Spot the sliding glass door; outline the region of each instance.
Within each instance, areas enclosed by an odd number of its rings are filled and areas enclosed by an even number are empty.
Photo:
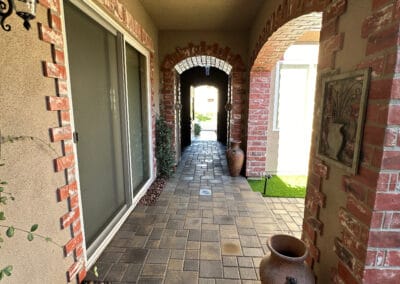
[[[92,20],[72,5],[65,2],[65,15],[66,19],[72,99],[73,103],[79,165],[81,195],[82,199],[86,241],[89,247],[103,229],[126,203],[126,196],[123,170],[121,125],[118,89],[117,54],[117,37]]]
[[[100,24],[68,1],[64,1],[64,5],[68,52],[69,69],[75,128],[76,132],[75,136],[78,160],[80,187],[82,201],[85,236],[89,257],[107,235],[133,202],[133,198],[150,178],[149,149],[149,118],[146,85],[146,57],[124,41],[123,36],[107,26]]]

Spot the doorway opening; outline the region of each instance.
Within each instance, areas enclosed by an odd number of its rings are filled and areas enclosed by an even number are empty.
[[[177,100],[181,102],[181,108],[179,113],[181,148],[183,150],[192,143],[192,139],[197,139],[195,135],[195,127],[200,126],[202,129],[199,134],[203,132],[203,136],[198,139],[215,140],[225,145],[227,144],[229,129],[229,116],[230,110],[224,107],[230,103],[229,84],[229,77],[226,72],[214,67],[194,67],[187,70],[180,75],[180,91]]]
[[[192,133],[192,140],[215,141],[217,140],[218,112],[218,90],[216,87],[208,85],[200,85],[202,86],[192,87],[191,90],[191,107]]]
[[[268,156],[266,164],[266,171],[275,173],[284,176],[304,176],[304,187],[305,186],[308,169],[314,106],[314,100],[318,55],[318,44],[294,44],[289,47],[284,54],[284,58],[276,64],[275,73],[275,81],[274,94],[270,108],[271,113],[273,114],[272,125],[269,129],[267,142]]]

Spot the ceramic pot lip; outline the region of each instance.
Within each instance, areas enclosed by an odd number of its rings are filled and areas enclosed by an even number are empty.
[[[306,259],[308,252],[306,245],[303,241],[297,238],[290,235],[282,234],[277,234],[272,236],[271,236],[267,243],[268,248],[270,249],[271,253],[276,255],[285,260],[293,262],[302,262]],[[289,251],[292,252],[290,256],[284,253]]]

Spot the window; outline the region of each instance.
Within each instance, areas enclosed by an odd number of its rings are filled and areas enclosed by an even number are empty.
[[[308,113],[313,113],[313,97],[315,89],[316,69],[318,54],[318,45],[292,45],[285,53],[284,60],[277,63],[275,77],[275,88],[273,116],[273,130],[277,131],[289,124],[295,124],[299,117],[309,120],[310,118],[305,118]]]

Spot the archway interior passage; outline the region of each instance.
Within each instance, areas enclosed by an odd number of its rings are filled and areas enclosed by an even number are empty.
[[[207,85],[202,85],[191,88],[191,111],[192,129],[192,133],[196,139],[202,140],[213,141],[217,141],[217,136],[218,118],[217,120],[219,106],[218,101],[219,93],[217,88],[213,86]],[[197,124],[200,130],[197,134],[196,128]]]
[[[180,76],[180,101],[182,105],[180,121],[181,145],[181,149],[183,149],[191,144],[192,120],[195,116],[193,112],[193,89],[197,87],[206,85],[214,87],[217,91],[218,94],[216,103],[217,107],[216,122],[217,126],[216,133],[216,139],[223,144],[226,145],[227,141],[227,136],[229,124],[228,113],[225,109],[225,105],[229,102],[228,87],[229,78],[226,72],[214,67],[201,67],[197,66],[184,71]]]

